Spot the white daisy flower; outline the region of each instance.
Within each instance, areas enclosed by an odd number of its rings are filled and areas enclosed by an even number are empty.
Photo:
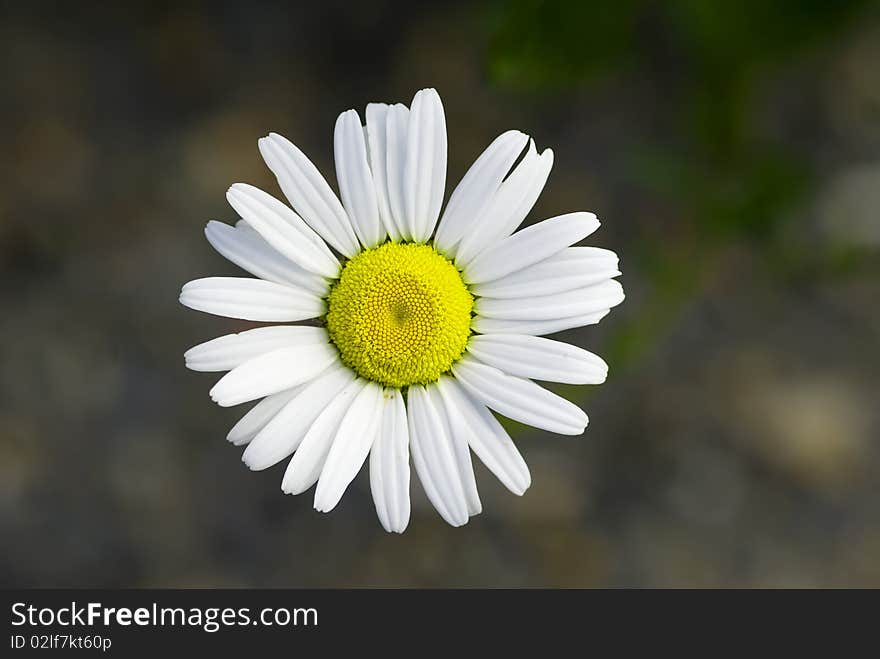
[[[247,447],[242,459],[252,470],[266,469],[292,455],[283,478],[282,491],[298,495],[317,483],[313,507],[324,512],[332,510],[369,456],[370,485],[379,519],[386,531],[404,532],[410,517],[410,455],[428,498],[446,522],[457,527],[482,510],[470,457],[472,450],[513,494],[522,495],[531,483],[528,467],[509,436],[490,410],[525,424],[560,434],[581,435],[589,420],[581,409],[532,380],[593,385],[605,381],[608,366],[596,354],[541,336],[597,322],[624,299],[616,253],[593,247],[571,247],[600,227],[594,213],[568,213],[517,231],[545,185],[554,158],[550,148],[539,153],[528,135],[511,129],[494,140],[465,174],[442,211],[448,157],[444,109],[435,89],[417,92],[411,105],[368,104],[365,127],[354,109],[341,113],[335,125],[334,150],[341,200],[303,152],[277,133],[259,139],[259,149],[292,208],[260,189],[240,182],[228,189],[227,200],[242,219],[234,226],[212,221],[204,231],[213,248],[255,277],[209,277],[184,284],[179,301],[192,309],[233,318],[270,323],[313,321],[311,325],[277,324],[217,338],[186,351],[186,366],[196,371],[229,371],[209,392],[218,405],[230,406],[261,399],[230,431],[228,440]]]

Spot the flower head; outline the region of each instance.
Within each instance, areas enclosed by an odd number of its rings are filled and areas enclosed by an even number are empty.
[[[482,510],[471,461],[471,451],[513,492],[521,495],[531,483],[528,468],[512,441],[490,410],[526,424],[561,434],[582,434],[588,418],[578,407],[532,380],[593,385],[604,381],[608,367],[599,357],[575,346],[548,339],[542,335],[597,322],[623,300],[616,254],[605,249],[573,246],[600,226],[593,213],[577,212],[555,217],[517,231],[543,189],[553,163],[552,151],[537,152],[533,140],[518,131],[507,131],[494,140],[467,172],[443,209],[447,154],[445,116],[438,94],[430,88],[416,93],[411,106],[368,104],[365,127],[353,109],[339,115],[333,140],[341,200],[306,156],[285,138],[273,133],[259,141],[260,150],[291,206],[254,187],[235,183],[226,196],[241,219],[234,226],[212,221],[206,228],[207,239],[220,253],[256,278],[212,277],[186,283],[180,301],[190,308],[229,317],[276,324],[214,339],[190,349],[185,355],[188,368],[201,371],[230,371],[211,389],[211,397],[223,407],[261,399],[228,433],[230,442],[247,447],[242,458],[251,469],[265,469],[292,455],[281,485],[286,493],[301,493],[316,484],[315,509],[331,511],[369,456],[370,485],[379,518],[385,530],[403,532],[409,521],[410,456],[428,497],[446,522],[458,526]]]

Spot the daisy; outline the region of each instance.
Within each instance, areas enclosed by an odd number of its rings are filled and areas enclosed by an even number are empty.
[[[514,493],[521,496],[531,483],[528,466],[493,412],[549,432],[579,436],[589,421],[580,408],[533,381],[597,385],[605,380],[608,366],[595,354],[542,336],[598,322],[624,299],[616,253],[601,248],[573,246],[599,228],[594,213],[568,213],[516,231],[542,192],[554,159],[550,148],[539,153],[529,136],[513,129],[497,137],[472,165],[443,207],[447,159],[447,138],[443,106],[435,89],[417,92],[411,105],[368,104],[365,127],[354,109],[342,113],[335,124],[334,149],[339,198],[305,154],[278,133],[259,139],[259,150],[291,206],[253,186],[237,182],[227,192],[228,201],[241,219],[233,226],[211,220],[205,230],[207,239],[219,253],[254,276],[200,278],[183,286],[179,301],[192,309],[233,318],[277,324],[219,337],[186,351],[186,366],[197,371],[228,371],[209,392],[214,402],[226,407],[261,399],[228,433],[230,443],[247,446],[242,459],[253,470],[263,470],[291,456],[281,484],[284,493],[300,494],[317,483],[313,507],[322,512],[332,511],[369,456],[370,485],[379,519],[386,531],[404,532],[410,517],[410,457],[429,500],[446,522],[457,527],[482,510],[471,460],[471,451]]]

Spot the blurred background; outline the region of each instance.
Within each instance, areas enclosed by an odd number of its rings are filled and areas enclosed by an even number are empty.
[[[421,3],[380,1],[367,3],[155,2],[139,5],[3,2],[0,26],[0,342],[0,586],[880,586],[880,6],[875,2],[804,0],[551,2]],[[206,393],[217,377],[184,369],[184,349],[247,324],[185,310],[176,302],[181,284],[199,276],[241,274],[210,249],[201,232],[207,219],[235,220],[223,196],[230,183],[245,180],[280,195],[255,143],[271,129],[301,146],[333,183],[332,130],[338,112],[374,101],[406,102],[425,85],[440,90],[449,130],[449,190],[496,134],[519,127],[557,155],[550,183],[528,222],[574,210],[593,209],[604,222],[590,242],[619,252],[627,300],[599,325],[560,335],[604,356],[612,368],[605,386],[559,389],[586,408],[592,421],[583,438],[565,438],[510,425],[533,474],[533,485],[522,499],[511,495],[480,465],[477,475],[485,511],[460,530],[442,523],[413,480],[413,519],[403,537],[385,534],[376,519],[365,469],[331,515],[312,511],[312,495],[282,496],[283,463],[265,473],[250,473],[224,435],[245,409],[214,407]]]

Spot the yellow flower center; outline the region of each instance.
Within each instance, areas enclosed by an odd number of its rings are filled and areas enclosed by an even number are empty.
[[[470,333],[472,298],[454,265],[430,245],[389,243],[361,252],[346,263],[339,279],[328,295],[327,328],[331,339],[340,351],[343,362],[364,378],[393,387],[434,382],[463,354]]]

